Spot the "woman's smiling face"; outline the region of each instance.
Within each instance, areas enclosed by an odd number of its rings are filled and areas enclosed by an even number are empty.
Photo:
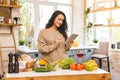
[[[61,14],[60,14],[55,18],[54,23],[54,27],[55,25],[57,29],[58,28],[62,25],[64,20],[64,16]]]

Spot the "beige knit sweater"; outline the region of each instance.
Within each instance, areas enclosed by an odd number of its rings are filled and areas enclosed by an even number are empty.
[[[45,30],[40,31],[38,38],[38,48],[39,52],[43,55],[43,59],[44,57],[48,62],[52,64],[57,61],[65,58],[67,54],[66,55],[65,43],[64,45],[65,40],[62,34],[56,30],[47,29],[43,29]],[[59,46],[55,44],[55,40],[59,37],[63,38],[62,39],[62,42]]]

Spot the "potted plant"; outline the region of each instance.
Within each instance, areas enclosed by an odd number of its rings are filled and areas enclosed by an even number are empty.
[[[85,12],[85,17],[87,18],[91,10],[91,8],[89,6]]]
[[[93,39],[93,43],[96,44],[98,43],[98,39],[94,38],[96,39]]]
[[[88,22],[87,26],[87,30],[88,34],[90,30],[92,26],[93,27],[94,24],[92,22]]]
[[[19,40],[19,45],[22,46],[25,44],[25,40]]]
[[[91,12],[91,7],[88,7],[85,12],[85,20],[86,18],[85,22],[86,20],[85,24],[87,33],[87,37],[88,43],[90,41],[91,29],[94,25],[94,23],[89,20],[90,10]]]

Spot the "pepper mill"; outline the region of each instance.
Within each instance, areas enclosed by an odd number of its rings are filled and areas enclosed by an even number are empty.
[[[3,74],[0,74],[0,80],[3,80],[4,75],[5,74],[1,75]]]
[[[10,52],[8,55],[9,59],[8,68],[8,73],[13,73],[13,54]]]
[[[0,75],[0,80],[2,79],[2,75]]]
[[[19,73],[19,64],[18,60],[19,54],[17,53],[14,54],[15,59],[14,66],[14,73]]]

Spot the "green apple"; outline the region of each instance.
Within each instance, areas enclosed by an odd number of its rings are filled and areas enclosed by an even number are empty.
[[[91,71],[94,70],[94,65],[89,62],[87,63],[86,64],[85,68],[87,71]]]

